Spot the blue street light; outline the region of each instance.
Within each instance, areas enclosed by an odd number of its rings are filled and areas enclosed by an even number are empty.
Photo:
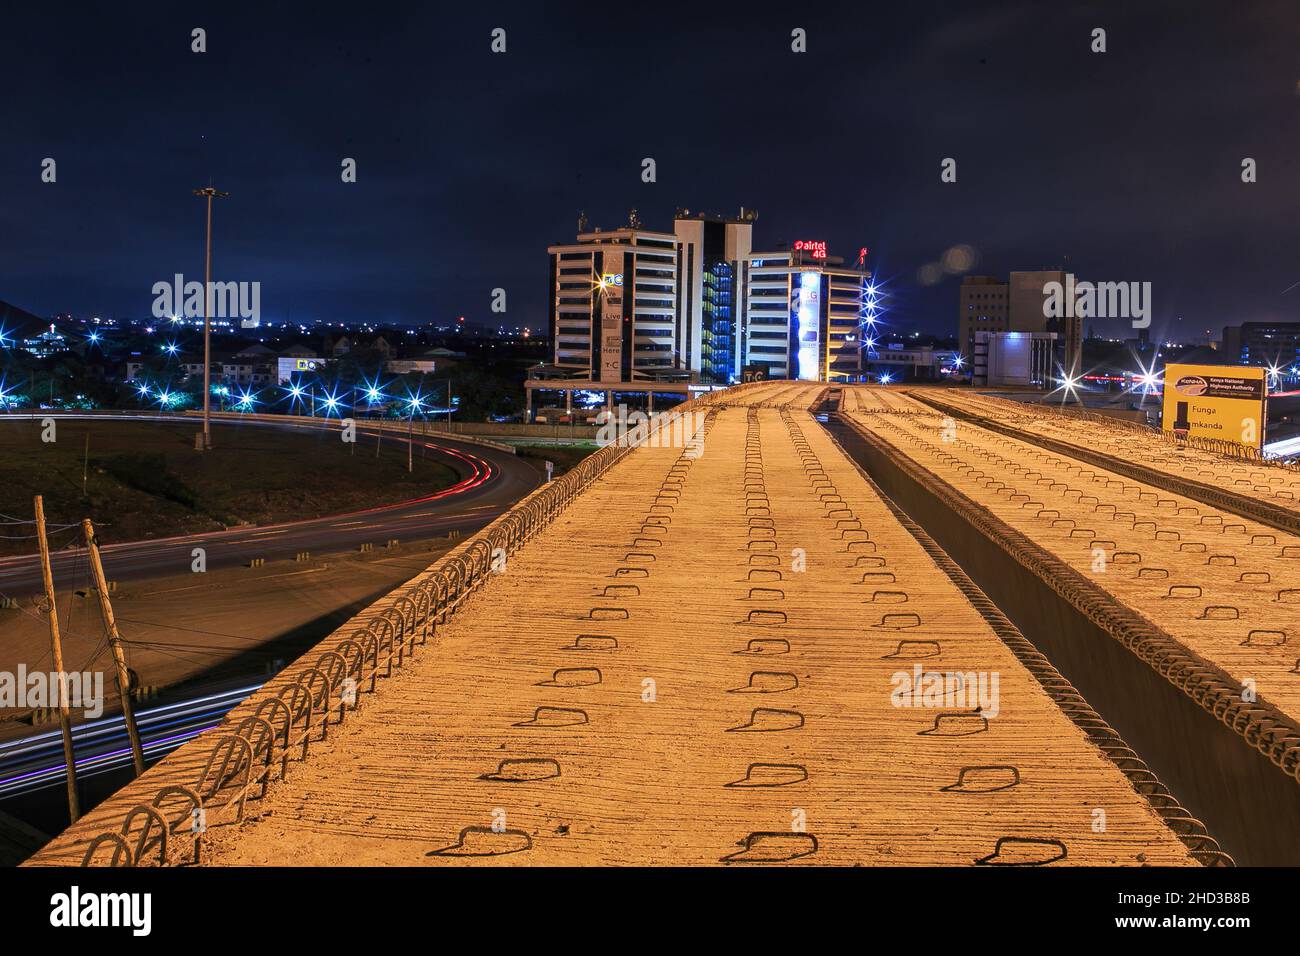
[[[337,385],[334,390],[324,392],[323,401],[327,416],[337,411],[340,404]]]

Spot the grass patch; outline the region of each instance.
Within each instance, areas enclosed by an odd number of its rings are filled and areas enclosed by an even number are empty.
[[[553,478],[562,475],[598,449],[595,444],[577,443],[565,445],[516,445],[517,456],[536,469],[544,476],[546,460],[554,463]]]
[[[245,424],[213,426],[213,451],[195,452],[194,437],[201,425],[189,420],[158,422],[57,420],[56,442],[43,443],[40,422],[0,418],[0,516],[0,521],[32,518],[34,494],[43,494],[49,524],[77,524],[85,517],[93,518],[105,543],[211,531],[234,525],[293,521],[399,502],[443,489],[459,480],[456,471],[416,447],[412,473],[407,474],[407,449],[392,435],[377,446],[375,438],[359,436],[355,446],[342,442],[338,432],[283,430]],[[30,525],[0,525],[0,554],[35,553]],[[77,541],[75,528],[51,535],[56,549]],[[83,490],[87,435],[90,441],[84,494]]]
[[[169,472],[166,457],[159,452],[148,453],[128,453],[113,455],[101,460],[96,458],[96,467],[128,488],[175,503],[191,510],[196,510],[197,500],[193,492],[180,480]]]

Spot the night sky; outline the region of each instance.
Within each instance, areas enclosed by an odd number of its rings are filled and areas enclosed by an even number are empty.
[[[905,330],[955,332],[958,277],[924,286],[917,271],[959,242],[978,250],[977,273],[1064,266],[1087,280],[1152,282],[1155,335],[1189,337],[1244,320],[1299,319],[1300,277],[1300,8],[1296,1],[909,3],[811,6],[736,4],[443,4],[207,4],[5,4],[0,19],[5,45],[0,90],[0,298],[33,312],[149,316],[153,284],[178,272],[202,280],[202,204],[190,191],[211,181],[232,195],[217,205],[214,279],[261,281],[263,319],[420,322],[452,320],[544,326],[548,243],[573,239],[579,210],[606,229],[624,224],[633,206],[648,228],[669,229],[676,206],[733,214],[742,206],[758,209],[756,248],[818,238],[848,259],[870,246],[869,264],[889,285],[890,320]],[[492,288],[507,289],[509,313],[489,313]],[[942,158],[958,159],[958,183],[940,182]],[[207,29],[208,53],[190,52],[192,27]],[[342,158],[358,160],[358,183],[341,183]],[[507,29],[507,53],[490,53],[492,28]],[[807,29],[808,53],[791,53],[792,28]],[[1258,183],[1241,183],[1242,158],[1258,161]],[[39,181],[44,157],[57,159],[57,184]],[[1092,28],[1107,29],[1107,53],[1090,52]],[[642,158],[656,159],[658,182],[641,182]]]

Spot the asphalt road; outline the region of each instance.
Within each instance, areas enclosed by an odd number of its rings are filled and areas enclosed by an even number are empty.
[[[352,550],[367,542],[381,549],[390,538],[402,541],[440,536],[457,529],[464,534],[482,527],[535,488],[541,479],[537,471],[511,454],[488,447],[442,439],[432,441],[415,434],[412,440],[456,470],[460,480],[455,485],[423,497],[382,507],[291,523],[245,527],[193,535],[105,545],[102,549],[106,575],[111,582],[176,574],[191,567],[193,548],[203,547],[208,569],[247,564],[252,558],[285,559],[305,550],[316,554]],[[34,594],[42,588],[39,557],[35,554],[0,559],[0,596],[16,597]],[[56,588],[84,580],[84,556],[72,548],[51,555]],[[338,426],[337,420],[316,425],[270,423],[243,419],[238,425],[294,429]],[[389,430],[383,434],[386,441],[407,442],[406,436]],[[375,432],[358,425],[358,435],[374,437]],[[54,418],[99,417],[55,414]],[[230,423],[214,420],[214,427],[225,427]]]

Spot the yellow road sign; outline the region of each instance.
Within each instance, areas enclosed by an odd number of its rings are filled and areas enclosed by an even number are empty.
[[[1257,448],[1263,445],[1267,388],[1264,369],[1259,367],[1169,364],[1165,366],[1162,428],[1180,437],[1214,438]]]

